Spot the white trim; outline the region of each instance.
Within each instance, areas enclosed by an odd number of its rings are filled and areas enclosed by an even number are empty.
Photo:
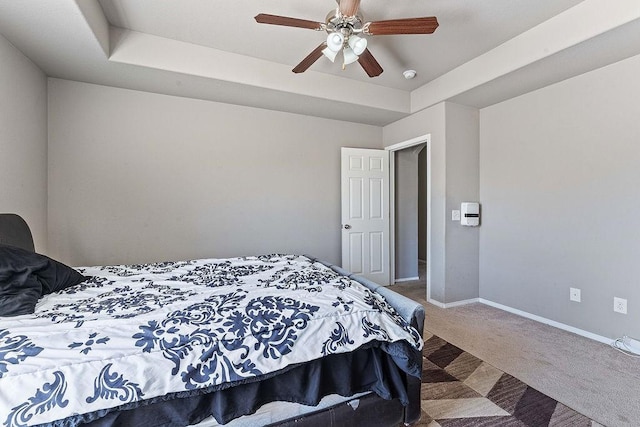
[[[395,220],[395,151],[389,151],[389,215],[389,246],[388,250],[389,254],[389,283],[393,284],[396,273],[395,256],[395,231],[396,227]]]
[[[588,338],[605,344],[610,345],[614,340],[603,336],[602,336],[552,320],[501,304],[481,298],[479,298],[478,302],[487,305],[536,321],[548,325]]]
[[[424,135],[420,136],[389,146],[385,147],[385,150],[392,151],[397,151],[424,143],[430,143],[431,136],[429,133]]]
[[[434,299],[428,297],[427,300],[427,302],[436,306],[440,308],[446,308],[444,303],[442,303]]]
[[[427,221],[426,228],[427,226],[426,237],[427,242],[426,255],[426,288],[427,297],[431,297],[431,275],[432,265],[433,265],[431,256],[432,252],[431,242],[432,232],[432,158],[431,139],[430,135],[426,135],[427,141],[425,148],[426,152],[427,176]]]
[[[428,298],[427,301],[432,304],[445,309],[461,306],[470,304],[480,302],[478,298],[457,301],[449,303],[443,303],[438,301],[434,299]]]
[[[415,281],[419,280],[419,277],[417,276],[415,277],[411,277],[405,278],[395,279],[395,283],[406,282],[411,281]]]
[[[390,262],[390,269],[391,277],[395,277],[395,175],[395,152],[402,149],[424,144],[427,151],[427,224],[427,233],[426,288],[427,300],[429,301],[431,293],[431,239],[432,232],[431,213],[431,198],[432,194],[431,187],[432,160],[431,155],[431,134],[426,134],[395,144],[385,147],[390,153],[389,159],[390,163],[390,212],[389,216],[390,220],[389,246]]]
[[[609,345],[615,340],[599,335],[571,326],[520,310],[482,298],[478,298],[458,301],[450,303],[443,303],[433,299],[429,298],[426,300],[431,304],[444,309],[465,305],[478,302],[519,316],[563,330]]]

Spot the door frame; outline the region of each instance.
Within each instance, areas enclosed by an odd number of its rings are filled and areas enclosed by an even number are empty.
[[[426,272],[426,292],[427,302],[431,299],[430,291],[431,275],[431,237],[432,233],[431,228],[431,175],[432,171],[431,150],[431,134],[425,134],[384,148],[389,152],[390,174],[390,187],[389,191],[390,199],[389,207],[390,211],[389,216],[390,221],[389,240],[389,254],[390,264],[389,272],[391,285],[395,284],[395,227],[396,223],[395,212],[395,152],[422,144],[425,144],[426,153],[427,181],[426,185],[427,197],[427,218],[426,231],[427,235]]]

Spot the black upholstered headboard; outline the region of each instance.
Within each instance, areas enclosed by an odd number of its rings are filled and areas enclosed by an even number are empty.
[[[7,214],[0,214],[0,243],[18,247],[35,252],[35,249],[32,235],[28,225],[23,218],[16,214],[5,213]]]

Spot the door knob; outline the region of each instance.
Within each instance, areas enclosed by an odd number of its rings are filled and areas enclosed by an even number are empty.
[[[349,224],[345,224],[344,227],[344,229],[351,229],[351,226]]]

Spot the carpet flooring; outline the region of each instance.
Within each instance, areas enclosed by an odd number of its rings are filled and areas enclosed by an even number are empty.
[[[421,395],[422,416],[416,426],[425,427],[464,427],[468,426],[543,427],[590,427],[599,425],[586,417],[538,391],[510,375],[505,373],[437,336],[425,332],[425,344],[423,352],[423,374]]]

